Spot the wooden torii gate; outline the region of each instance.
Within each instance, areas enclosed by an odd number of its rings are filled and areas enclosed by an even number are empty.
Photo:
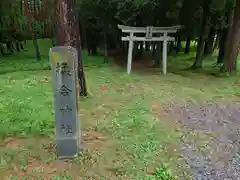
[[[130,26],[118,25],[118,28],[124,33],[130,33],[130,36],[122,37],[122,41],[129,41],[128,54],[128,60],[127,69],[127,73],[130,74],[131,70],[132,62],[133,42],[136,41],[163,41],[163,45],[162,62],[162,71],[164,75],[167,73],[167,45],[168,41],[173,41],[176,39],[173,37],[169,37],[168,34],[171,33],[175,33],[180,29],[183,27],[180,25],[173,26],[167,27],[155,27],[151,26],[143,27],[134,27]],[[137,37],[133,35],[138,33],[144,33],[147,35],[144,37]],[[157,33],[162,35],[159,37],[153,37],[153,33]]]

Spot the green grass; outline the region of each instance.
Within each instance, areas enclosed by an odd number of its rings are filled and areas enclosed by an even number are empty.
[[[2,138],[0,150],[0,176],[11,175],[21,177],[44,178],[70,177],[74,180],[78,177],[99,177],[107,179],[121,179],[169,180],[186,170],[177,152],[179,139],[181,132],[174,131],[177,124],[171,124],[162,117],[163,109],[171,103],[189,103],[225,101],[239,101],[240,90],[238,77],[217,77],[210,74],[219,70],[211,67],[213,63],[212,58],[205,59],[205,69],[195,72],[182,70],[191,65],[194,53],[188,56],[182,55],[174,57],[169,57],[169,73],[166,77],[157,72],[133,71],[130,77],[126,74],[126,70],[111,64],[103,64],[103,57],[89,57],[84,54],[84,59],[89,97],[80,99],[80,117],[83,133],[83,145],[85,150],[76,160],[60,164],[56,159],[53,146],[55,141],[54,130],[54,121],[52,105],[51,73],[49,69],[48,51],[51,43],[46,40],[41,40],[40,46],[43,56],[42,61],[38,62],[34,59],[34,52],[31,44],[27,44],[26,49],[28,51],[9,56],[0,58],[0,134]],[[39,171],[39,165],[46,167]],[[50,168],[53,171],[47,172]]]

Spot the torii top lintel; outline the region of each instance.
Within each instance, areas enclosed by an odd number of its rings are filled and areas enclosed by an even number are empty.
[[[163,27],[152,27],[152,33],[175,33],[184,26],[178,25],[175,26]],[[118,28],[121,29],[122,32],[127,33],[146,33],[146,31],[147,27],[138,27],[130,26],[118,25]]]

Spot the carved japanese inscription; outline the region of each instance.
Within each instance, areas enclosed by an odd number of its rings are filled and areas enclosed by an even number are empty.
[[[54,105],[56,125],[57,154],[59,159],[76,157],[79,152],[80,133],[79,120],[77,113],[77,88],[76,84],[77,80],[76,72],[77,68],[77,52],[75,48],[69,47],[55,47],[50,49],[50,61],[52,69],[52,74],[53,78],[52,79],[54,98]]]

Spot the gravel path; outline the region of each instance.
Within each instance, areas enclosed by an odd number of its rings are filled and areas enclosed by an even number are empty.
[[[176,105],[168,112],[168,119],[175,120],[179,122],[188,134],[199,134],[207,139],[208,146],[201,148],[204,144],[202,140],[186,140],[183,136],[182,141],[182,155],[192,173],[192,179],[201,180],[240,180],[240,104],[203,104],[199,105]]]

